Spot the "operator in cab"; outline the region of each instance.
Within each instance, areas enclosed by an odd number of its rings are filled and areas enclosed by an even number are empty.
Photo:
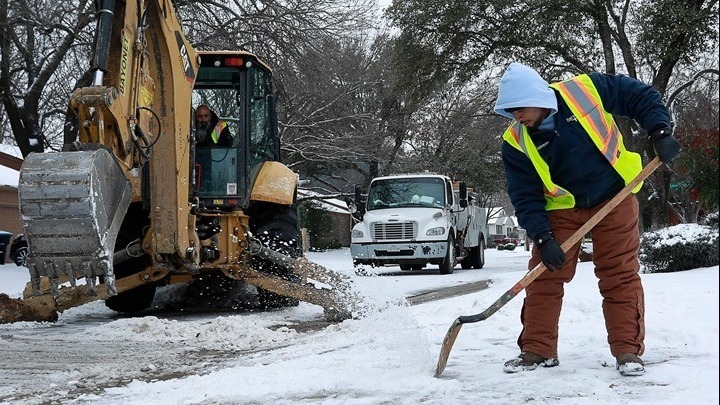
[[[231,147],[233,143],[233,138],[228,127],[227,123],[221,120],[216,113],[211,110],[207,105],[202,104],[196,108],[195,117],[196,123],[195,127],[196,145],[202,147],[212,146]]]

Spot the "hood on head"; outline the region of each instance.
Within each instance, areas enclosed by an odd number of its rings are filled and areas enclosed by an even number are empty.
[[[508,67],[500,81],[497,100],[494,109],[496,113],[514,120],[513,114],[504,110],[511,108],[526,107],[533,107],[546,108],[551,110],[548,118],[557,112],[557,100],[554,92],[546,81],[533,69],[517,62],[513,62]]]

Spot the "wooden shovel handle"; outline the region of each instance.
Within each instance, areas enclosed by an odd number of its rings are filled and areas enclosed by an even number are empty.
[[[606,217],[608,213],[616,207],[626,198],[631,194],[633,189],[642,182],[659,167],[662,163],[657,156],[629,183],[582,226],[565,241],[561,245],[563,252],[566,252],[576,244],[582,240],[587,233],[591,231],[594,226]],[[518,292],[525,288],[546,269],[545,265],[541,262],[515,285],[511,290],[519,288]]]

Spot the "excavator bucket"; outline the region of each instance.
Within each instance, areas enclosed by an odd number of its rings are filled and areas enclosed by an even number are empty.
[[[118,231],[132,198],[132,189],[121,168],[112,155],[105,149],[98,150],[54,153],[33,153],[25,158],[20,174],[19,185],[20,208],[29,249],[28,266],[35,295],[39,293],[40,277],[47,276],[51,281],[53,295],[57,296],[60,279],[64,276],[74,285],[77,278],[85,277],[89,293],[95,293],[95,276],[102,276],[111,296],[114,290],[113,253]]]

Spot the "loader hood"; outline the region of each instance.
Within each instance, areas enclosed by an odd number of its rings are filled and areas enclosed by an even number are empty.
[[[521,107],[537,107],[550,109],[551,112],[545,121],[550,119],[557,111],[557,99],[554,91],[550,88],[548,84],[534,69],[516,62],[512,62],[508,67],[500,81],[497,100],[494,109],[496,113],[514,120],[513,114],[505,109]]]

